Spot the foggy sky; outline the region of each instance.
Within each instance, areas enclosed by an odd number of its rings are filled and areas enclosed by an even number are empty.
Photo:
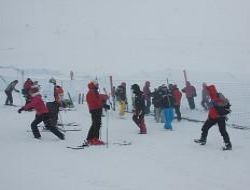
[[[217,71],[235,71],[246,72],[250,71],[250,2],[246,0],[179,0],[172,1],[168,0],[60,0],[26,0],[22,1],[14,0],[0,0],[0,65],[12,65],[22,68],[45,68],[64,71],[73,70],[78,72],[99,73],[129,73],[144,70],[148,71],[164,68],[169,68]]]

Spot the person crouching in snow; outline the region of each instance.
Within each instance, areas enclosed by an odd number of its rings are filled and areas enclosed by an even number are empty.
[[[229,136],[226,130],[226,119],[227,121],[226,114],[228,113],[221,115],[219,110],[221,109],[224,103],[224,98],[220,97],[218,92],[217,91],[215,86],[213,85],[209,85],[211,86],[207,86],[207,88],[211,101],[209,105],[208,119],[205,122],[202,127],[202,131],[200,139],[195,139],[194,141],[202,145],[205,145],[206,143],[207,138],[209,129],[213,126],[213,125],[218,124],[220,133],[223,138],[225,145],[225,147],[223,147],[223,150],[231,150],[232,148],[232,144],[231,144]]]
[[[107,96],[103,94],[99,94],[99,90],[98,92],[99,87],[98,83],[95,81],[91,81],[88,85],[89,91],[87,92],[86,99],[88,106],[90,114],[91,114],[92,124],[88,132],[87,139],[86,139],[88,144],[91,145],[102,145],[105,143],[99,139],[99,132],[101,127],[102,109],[103,108],[108,109],[110,108],[109,105],[104,104],[105,100],[104,101],[104,97],[108,97]]]
[[[145,100],[143,94],[143,93],[140,89],[140,88],[137,84],[133,84],[131,87],[132,91],[135,96],[134,99],[134,104],[133,102],[134,108],[132,120],[133,118],[133,120],[140,129],[140,134],[146,134],[147,132],[147,131],[144,119],[145,104]]]
[[[30,102],[28,102],[25,106],[21,107],[18,111],[18,113],[21,113],[23,111],[28,111],[35,108],[36,114],[34,121],[31,124],[31,128],[34,136],[35,138],[40,139],[41,137],[41,135],[38,129],[38,127],[37,125],[42,122],[44,122],[46,128],[49,130],[59,138],[62,140],[66,139],[65,138],[63,133],[62,133],[52,124],[51,119],[49,115],[48,110],[39,92],[39,89],[37,88],[32,88],[29,90],[29,94],[31,98]]]

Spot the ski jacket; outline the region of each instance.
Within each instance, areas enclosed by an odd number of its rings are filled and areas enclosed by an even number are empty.
[[[90,82],[88,85],[89,91],[87,92],[86,99],[88,106],[90,112],[94,110],[101,109],[103,106],[103,99],[104,99],[102,95],[100,95],[97,88],[93,82]]]
[[[161,93],[159,89],[155,89],[155,90],[152,94],[152,104],[153,104],[155,108],[160,108],[161,106]]]
[[[209,95],[211,99],[210,105],[209,106],[209,110],[208,114],[209,118],[213,119],[217,119],[220,116],[217,111],[215,107],[217,105],[218,105],[224,101],[219,98],[217,90],[215,86],[213,85],[209,85],[211,86],[207,86],[207,88]]]
[[[182,91],[183,92],[185,93],[187,98],[190,98],[198,96],[196,95],[196,91],[195,87],[190,84],[190,82],[187,82],[186,87],[183,88]]]
[[[63,98],[64,92],[63,88],[62,87],[58,85],[54,85],[53,83],[50,83],[46,85],[42,92],[43,97],[46,102],[58,102],[56,103],[61,104]]]
[[[37,110],[36,111],[36,114],[39,115],[46,113],[48,113],[48,110],[43,100],[42,101],[42,97],[39,93],[35,93],[37,94],[32,95],[31,102],[27,103],[26,105],[21,108],[22,109],[26,111],[33,109]]]
[[[118,101],[126,101],[126,90],[124,86],[123,85],[119,85],[116,90],[115,94],[117,98]]]
[[[135,111],[139,113],[143,113],[144,115],[145,105],[145,99],[142,92],[140,91],[136,93],[135,92],[134,105]]]
[[[175,105],[179,106],[181,103],[182,94],[178,88],[174,88],[172,91],[173,96],[174,100],[174,105]]]
[[[162,99],[162,107],[165,108],[170,108],[174,106],[174,99],[171,93],[167,91],[167,92],[163,94]]]

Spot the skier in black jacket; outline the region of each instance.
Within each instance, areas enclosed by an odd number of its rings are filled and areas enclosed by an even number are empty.
[[[145,101],[143,94],[143,93],[138,85],[139,84],[133,84],[131,87],[133,94],[135,95],[133,104],[134,108],[133,115],[133,120],[140,129],[140,134],[146,134],[147,132],[147,131],[144,119]]]

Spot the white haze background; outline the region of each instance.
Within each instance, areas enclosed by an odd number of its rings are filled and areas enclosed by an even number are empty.
[[[135,73],[141,70],[148,71],[168,68],[234,72],[249,72],[250,48],[250,1],[246,0],[167,0],[55,0],[0,0],[0,65],[5,66],[12,65],[22,69],[33,68],[43,68],[59,70],[66,72],[73,71],[95,74],[106,73],[110,74],[115,73],[120,74]]]

